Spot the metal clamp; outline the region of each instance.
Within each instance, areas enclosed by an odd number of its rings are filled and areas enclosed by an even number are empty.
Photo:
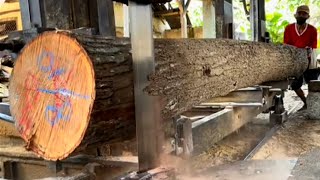
[[[175,155],[179,156],[188,157],[192,154],[193,150],[192,128],[192,123],[190,119],[186,117],[182,116],[174,122],[175,129],[174,142],[174,147]]]

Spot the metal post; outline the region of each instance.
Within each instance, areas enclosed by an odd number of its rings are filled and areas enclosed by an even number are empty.
[[[135,109],[136,123],[136,128],[138,144],[139,171],[144,171],[155,168],[159,165],[160,143],[159,137],[160,131],[160,122],[161,118],[159,105],[157,99],[149,96],[142,91],[147,86],[148,82],[147,76],[154,72],[155,67],[154,58],[154,50],[152,18],[153,18],[152,13],[151,5],[139,5],[129,0],[130,16],[131,39],[134,76]]]
[[[20,4],[21,14],[22,19],[23,29],[30,29],[36,26],[38,27],[42,27],[43,26],[42,19],[41,11],[40,2],[39,0],[20,0]]]
[[[116,36],[115,20],[114,15],[113,1],[111,0],[97,0],[98,17],[99,25],[99,33],[100,35],[109,36]]]
[[[216,21],[216,37],[219,38],[226,38],[233,39],[234,37],[233,15],[233,8],[232,1],[230,0],[215,0]]]
[[[31,24],[30,13],[29,4],[29,0],[20,0],[20,4],[21,14],[22,19],[23,29],[31,29],[32,25]]]
[[[250,0],[250,19],[252,34],[252,40],[254,41],[258,41],[259,39],[259,34],[258,17],[258,0]]]
[[[41,15],[40,4],[39,0],[30,0],[29,3],[30,15],[32,26],[42,27],[42,21],[41,17],[42,17]]]

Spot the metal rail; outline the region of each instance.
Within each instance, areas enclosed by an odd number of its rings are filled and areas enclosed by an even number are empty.
[[[252,148],[254,149],[248,153],[248,155],[243,159],[245,160],[249,160],[253,158],[259,151],[270,139],[280,128],[281,130],[282,125],[275,125],[274,127],[269,130],[263,138],[258,144],[258,145],[254,147],[256,148]],[[297,109],[299,105],[298,103],[297,105],[296,105],[288,111],[288,116],[292,114],[297,111]]]

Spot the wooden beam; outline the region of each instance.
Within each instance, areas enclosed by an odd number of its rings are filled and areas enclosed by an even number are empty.
[[[180,16],[181,30],[181,38],[188,38],[188,29],[187,24],[188,26],[187,21],[187,10],[185,4],[185,0],[182,0],[178,1],[178,3],[180,12]]]
[[[73,18],[74,28],[89,27],[90,27],[90,21],[89,8],[89,4],[91,1],[89,2],[89,0],[80,0],[82,1],[76,0],[71,0],[72,4],[72,12]]]
[[[113,1],[111,0],[97,0],[98,13],[99,29],[99,34],[105,36],[109,36],[114,37],[116,36],[116,32],[115,21],[114,12]]]
[[[43,3],[42,4],[42,11],[43,15],[42,16],[43,22],[43,27],[49,28],[68,29],[72,29],[74,28],[73,24],[73,20],[71,10],[72,5],[71,0],[43,0],[39,2]]]

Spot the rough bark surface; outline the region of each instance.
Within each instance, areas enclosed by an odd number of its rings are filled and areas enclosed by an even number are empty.
[[[173,116],[177,115],[189,109],[193,106],[217,96],[223,96],[234,90],[268,81],[283,80],[290,76],[299,76],[307,68],[306,52],[289,46],[277,46],[269,44],[229,40],[203,39],[186,39],[174,40],[156,39],[155,44],[155,53],[156,69],[155,74],[150,75],[150,85],[144,90],[151,95],[160,96],[162,100],[163,119],[168,120]],[[99,145],[106,142],[117,142],[135,137],[135,124],[132,61],[130,39],[115,39],[78,35],[71,35],[79,42],[91,59],[95,75],[95,87],[96,94],[88,127],[81,144],[78,148],[79,152],[90,145]]]
[[[188,39],[166,40],[155,40],[156,73],[149,77],[151,84],[145,89],[151,95],[164,97],[168,100],[163,110],[163,115],[164,119],[181,113],[189,109],[194,105],[201,103],[214,97],[223,96],[237,89],[260,84],[264,82],[272,81],[283,80],[291,76],[300,76],[306,69],[308,64],[306,51],[289,46],[278,46],[270,44],[253,42],[229,40],[225,39]]]
[[[84,36],[75,36],[87,52],[92,60],[95,72],[96,88],[96,98],[93,107],[89,127],[80,147],[79,146],[79,151],[84,150],[89,145],[95,144],[99,145],[102,142],[114,142],[121,141],[135,137],[135,120],[134,107],[133,74],[131,52],[130,53],[131,47],[129,39],[115,39]]]

